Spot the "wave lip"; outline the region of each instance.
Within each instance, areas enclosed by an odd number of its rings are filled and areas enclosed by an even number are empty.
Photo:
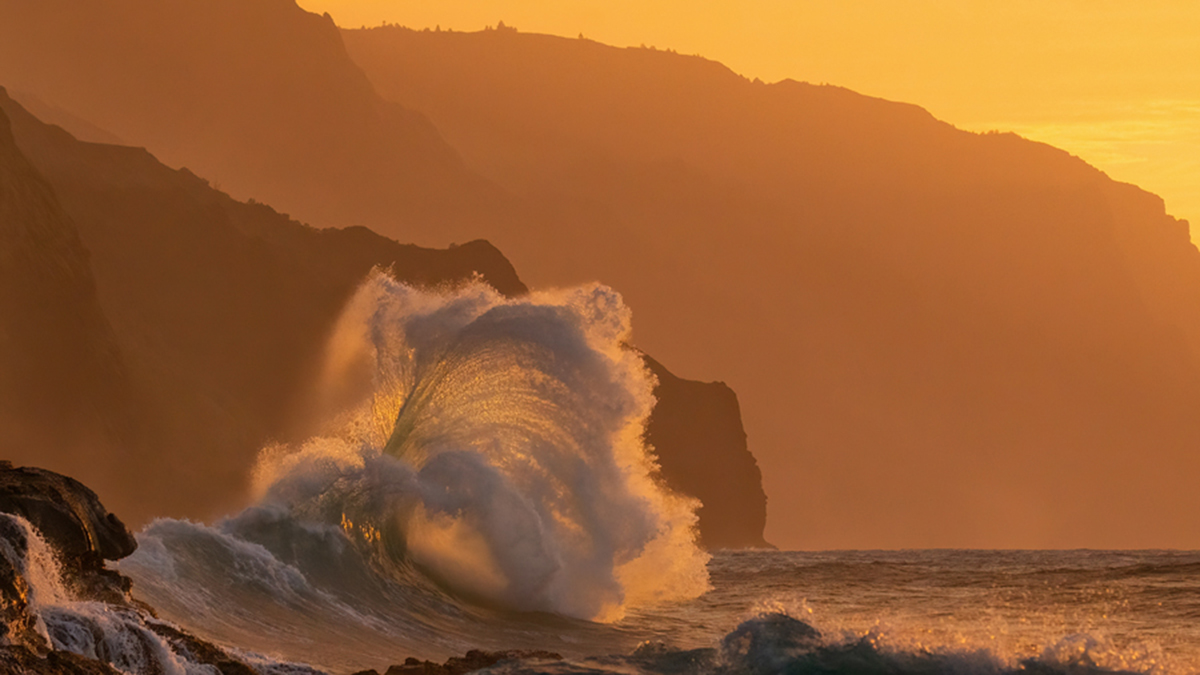
[[[629,606],[697,596],[707,590],[707,556],[694,545],[695,501],[671,492],[652,478],[654,465],[641,437],[653,403],[653,382],[640,357],[624,347],[630,332],[630,314],[617,293],[599,284],[508,299],[480,282],[441,292],[419,291],[376,272],[360,288],[333,333],[321,389],[340,392],[341,408],[327,411],[327,432],[297,448],[274,448],[265,453],[256,472],[262,506],[285,509],[299,520],[338,525],[385,574],[409,563],[462,597],[506,609],[549,612],[606,622],[620,618]]]

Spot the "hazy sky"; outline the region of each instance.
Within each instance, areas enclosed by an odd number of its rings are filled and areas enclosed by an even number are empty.
[[[1200,228],[1200,4],[1192,0],[910,0],[904,3],[887,0],[517,0],[299,0],[307,10],[330,13],[342,26],[377,25],[384,21],[410,26],[476,30],[502,21],[523,31],[586,37],[617,46],[646,45],[719,60],[745,76],[771,81],[787,78],[840,85],[867,94],[919,104],[940,118],[969,130],[1005,129],[1067,149],[1121,180],[1133,182],[1164,197],[1169,212],[1192,222],[1195,234]]]

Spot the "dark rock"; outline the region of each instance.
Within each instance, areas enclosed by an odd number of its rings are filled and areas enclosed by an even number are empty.
[[[493,666],[504,661],[521,660],[534,660],[557,661],[563,658],[560,654],[543,650],[516,650],[494,651],[470,650],[462,657],[451,657],[443,665],[430,661],[423,661],[410,657],[401,665],[392,665],[384,675],[460,675]]]
[[[31,590],[27,581],[22,573],[23,561],[28,552],[28,538],[24,529],[13,516],[4,513],[0,518],[0,640],[10,644],[25,644],[42,653],[49,649],[44,640],[35,630],[36,619],[28,611]]]
[[[726,661],[746,665],[751,672],[781,672],[784,666],[794,654],[811,650],[819,646],[821,635],[815,628],[803,622],[781,613],[774,613],[759,616],[744,622],[721,640],[721,651]]]
[[[156,622],[147,622],[147,628],[167,640],[175,652],[186,656],[194,663],[213,666],[223,675],[259,675],[257,670],[237,660],[217,646],[167,624]]]
[[[50,652],[43,658],[25,646],[17,645],[0,645],[0,672],[27,675],[121,675],[119,671],[106,664],[67,652]]]
[[[84,571],[95,573],[101,581],[97,586],[117,586],[128,591],[128,582],[114,573],[103,569],[103,560],[117,560],[132,554],[137,548],[136,539],[116,515],[109,512],[90,489],[74,479],[41,469],[15,467],[0,468],[0,512],[21,516],[30,522],[60,554],[66,571],[82,575]]]
[[[699,543],[708,548],[771,548],[763,536],[766,520],[766,496],[762,486],[762,475],[754,456],[749,451],[736,393],[722,382],[704,383],[680,379],[654,359],[643,354],[647,366],[657,379],[655,393],[657,403],[647,423],[645,437],[658,459],[662,477],[672,489],[699,499]]]
[[[31,527],[57,552],[67,593],[90,603],[106,603],[106,615],[125,625],[120,641],[136,662],[151,664],[158,663],[159,642],[150,633],[157,634],[173,653],[193,664],[212,666],[222,675],[259,675],[257,670],[215,645],[157,619],[153,608],[131,599],[132,580],[104,567],[104,560],[124,557],[136,550],[136,541],[117,517],[107,511],[91,490],[74,479],[41,469],[13,467],[12,462],[0,461],[0,643],[0,673],[107,675],[118,672],[102,661],[112,658],[105,649],[99,649],[100,661],[53,649],[35,629],[35,591],[26,577],[30,560]],[[78,644],[79,632],[99,645],[113,627],[98,623],[90,613],[75,615],[70,622],[48,621],[45,626],[54,645]],[[310,674],[320,672],[299,666],[290,672]]]

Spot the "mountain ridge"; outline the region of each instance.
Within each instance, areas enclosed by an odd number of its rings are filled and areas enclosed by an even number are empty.
[[[187,167],[215,181],[239,199],[255,198],[295,214],[303,221],[325,226],[419,223],[463,231],[464,221],[505,209],[503,194],[461,166],[461,160],[422,115],[377,97],[359,68],[346,57],[337,28],[329,17],[306,13],[292,2],[192,1],[168,5],[132,0],[104,3],[54,0],[44,3],[0,2],[0,81],[129,142],[146,148],[170,166]]]

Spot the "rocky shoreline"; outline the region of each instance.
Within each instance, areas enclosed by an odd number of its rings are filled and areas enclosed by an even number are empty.
[[[403,664],[391,666],[381,674],[379,670],[369,669],[355,672],[351,675],[461,675],[497,665],[507,661],[561,661],[564,657],[558,653],[541,650],[515,650],[493,651],[471,650],[462,657],[452,657],[442,664],[430,661],[424,661],[409,657]]]
[[[222,675],[254,675],[261,672],[236,656],[157,617],[152,607],[131,598],[132,579],[106,567],[106,563],[133,554],[138,542],[120,519],[103,506],[93,491],[74,479],[41,469],[14,467],[11,462],[0,461],[0,619],[0,672],[55,675],[112,675],[131,670],[149,673],[165,672],[159,657],[163,646],[176,658],[191,664],[212,666]],[[101,605],[100,611],[116,619],[109,622],[121,630],[119,652],[105,631],[113,626],[65,619],[65,613],[53,611],[62,604]],[[43,547],[50,547],[62,579],[44,579],[47,570]],[[69,643],[76,651],[58,648]],[[295,673],[320,671],[293,669]]]
[[[92,490],[74,479],[47,470],[17,466],[0,459],[0,672],[28,675],[119,675],[124,672],[153,675],[169,672],[163,663],[164,649],[172,660],[192,666],[209,666],[221,675],[322,675],[322,671],[299,664],[255,664],[158,617],[153,607],[132,598],[133,581],[105,564],[132,555],[138,543],[121,519],[106,509]],[[440,664],[411,658],[384,671],[383,675],[461,675],[512,660],[559,661],[562,655],[546,651],[471,651]],[[88,616],[58,609],[77,603],[107,617],[107,621],[90,621]],[[47,579],[46,552],[58,559],[51,570],[62,579]],[[378,670],[363,670],[354,675],[382,675]]]

